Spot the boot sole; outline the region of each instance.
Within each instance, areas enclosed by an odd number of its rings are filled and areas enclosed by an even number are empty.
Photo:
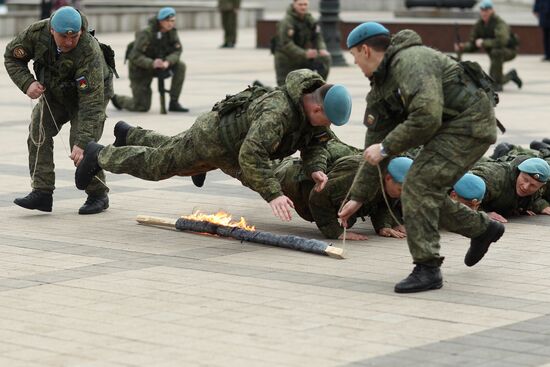
[[[496,242],[501,238],[505,231],[505,227],[502,225],[500,226],[499,226],[493,237],[491,241],[487,243],[483,249],[483,253],[480,258],[476,261],[472,263],[467,261],[468,253],[467,253],[464,260],[465,266],[466,264],[469,268],[475,265],[484,257],[491,245],[491,244]],[[468,252],[471,250],[469,248]]]
[[[98,214],[108,209],[109,208],[109,204],[108,204],[104,206],[102,210],[98,211],[88,212],[84,212],[79,210],[78,214],[83,215],[87,215]]]
[[[431,284],[425,287],[421,288],[406,289],[402,289],[394,288],[394,292],[397,293],[414,293],[432,290],[438,289],[442,288],[443,284],[443,280],[439,282],[434,284]]]
[[[44,212],[52,212],[52,207],[45,208],[43,207],[32,207],[23,205],[15,200],[14,199],[13,203],[23,208],[30,210],[38,210]]]

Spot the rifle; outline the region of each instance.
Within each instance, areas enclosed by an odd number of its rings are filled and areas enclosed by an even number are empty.
[[[170,69],[159,70],[156,72],[156,76],[158,80],[158,89],[160,97],[161,113],[162,114],[167,114],[166,108],[165,97],[166,90],[165,87],[165,79],[169,78],[173,76],[173,71],[169,68]]]
[[[458,23],[455,22],[454,24],[454,28],[455,42],[457,44],[460,46],[461,42],[461,39],[459,31],[459,27]],[[456,56],[458,61],[461,61],[462,56],[462,52],[459,48],[459,51],[457,51],[457,56]]]

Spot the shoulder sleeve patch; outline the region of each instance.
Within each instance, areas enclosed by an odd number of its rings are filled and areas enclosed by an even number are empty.
[[[79,91],[84,91],[88,89],[89,88],[89,84],[85,76],[82,76],[76,79],[76,81],[77,87]]]
[[[18,46],[14,48],[12,53],[14,57],[19,59],[23,59],[27,57],[27,53],[25,49],[22,46]]]

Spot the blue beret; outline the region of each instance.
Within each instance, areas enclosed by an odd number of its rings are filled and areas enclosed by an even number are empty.
[[[349,49],[355,46],[372,37],[380,35],[385,35],[389,36],[390,34],[389,30],[382,25],[376,22],[366,22],[356,27],[352,30],[348,36],[347,41],[347,45],[348,49]]]
[[[82,25],[82,21],[80,13],[72,7],[66,6],[60,8],[52,15],[51,20],[51,28],[56,32],[64,34],[71,33],[76,33],[80,31]]]
[[[484,181],[479,176],[469,173],[467,173],[459,179],[455,184],[453,188],[457,195],[466,200],[475,200],[482,201],[484,197],[486,189],[486,185]]]
[[[351,114],[352,104],[351,96],[348,91],[343,85],[334,84],[327,92],[324,98],[323,103],[324,112],[332,124],[339,126],[343,125],[347,123]]]
[[[176,15],[176,12],[174,8],[170,7],[165,7],[161,9],[160,9],[157,16],[157,20],[164,20],[170,17],[172,17]]]
[[[393,180],[401,184],[403,183],[408,172],[413,162],[413,160],[409,158],[405,157],[396,157],[391,160],[388,165],[387,169]]]
[[[536,180],[540,182],[547,182],[550,178],[550,167],[546,161],[540,158],[529,158],[522,162],[518,167],[520,171],[528,174]]]
[[[493,3],[492,0],[484,0],[479,4],[479,8],[483,10],[490,9],[494,8],[493,7]]]

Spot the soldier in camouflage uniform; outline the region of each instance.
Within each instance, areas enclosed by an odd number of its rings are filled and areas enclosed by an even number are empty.
[[[473,167],[472,172],[483,179],[486,185],[486,191],[480,208],[487,212],[490,218],[503,223],[508,222],[504,217],[525,214],[533,215],[538,214],[545,214],[550,215],[550,205],[542,196],[544,187],[550,173],[550,168],[544,160],[524,155],[521,155],[509,162],[484,162],[477,164]],[[538,163],[543,171],[530,172],[525,167],[532,163]]]
[[[293,201],[297,212],[304,220],[315,222],[320,231],[329,239],[343,239],[343,228],[338,221],[338,211],[352,183],[358,168],[363,161],[361,153],[338,158],[333,164],[328,164],[328,182],[323,190],[317,190],[314,183],[303,174],[301,160],[297,158],[287,158],[275,167],[275,174],[281,184],[283,192]],[[369,199],[348,221],[348,227],[352,226],[359,217],[363,218],[369,215],[376,233],[385,237],[405,238],[405,234],[402,228],[395,223],[390,214],[383,198],[379,183],[369,188]],[[388,172],[384,177],[385,190],[394,212],[398,212],[395,199],[399,198],[401,190],[401,183]],[[368,240],[367,236],[346,230],[346,240]],[[332,150],[329,145],[328,150]]]
[[[287,11],[285,18],[277,24],[277,33],[273,41],[272,50],[274,56],[277,84],[280,86],[284,84],[286,76],[290,71],[303,68],[308,68],[316,71],[326,80],[329,73],[331,63],[331,59],[322,36],[319,25],[308,11],[309,0],[293,0]]]
[[[71,127],[69,139],[71,150],[70,157],[76,166],[80,164],[86,144],[100,139],[106,117],[105,110],[112,93],[112,71],[106,62],[102,48],[109,46],[101,45],[88,31],[87,19],[73,8],[65,7],[58,10],[51,18],[32,24],[7,45],[4,57],[7,71],[13,81],[23,93],[33,99],[41,97],[32,114],[28,140],[29,164],[33,190],[27,197],[14,199],[16,204],[28,209],[36,209],[48,212],[52,211],[52,194],[55,188],[55,178],[53,156],[53,138],[65,123],[70,122]],[[107,187],[95,178],[86,188],[88,198],[78,214],[92,214],[101,212],[108,207]],[[32,59],[35,76],[29,71],[28,64]],[[105,177],[102,171],[98,171],[97,177],[105,183]],[[114,67],[114,57],[111,61]]]
[[[169,111],[178,112],[188,112],[188,109],[180,105],[179,101],[185,77],[186,65],[180,59],[182,51],[182,47],[175,24],[175,9],[167,7],[159,10],[157,16],[150,18],[148,27],[136,33],[135,41],[129,45],[129,75],[132,92],[132,97],[117,95],[113,96],[112,103],[118,109],[124,109],[137,112],[148,112],[151,106],[152,94],[151,84],[154,77],[159,77],[165,78],[173,73],[171,80]]]
[[[238,10],[240,7],[241,0],[218,0],[218,8],[220,12],[221,16],[221,20],[224,31],[224,42],[221,46],[221,48],[231,48],[235,47],[236,42],[237,38],[238,18]]]
[[[516,57],[519,44],[517,37],[510,29],[509,25],[504,22],[500,17],[496,15],[493,8],[492,1],[488,0],[484,0],[480,5],[480,12],[481,16],[472,29],[469,42],[455,44],[455,50],[458,52],[474,52],[483,48],[490,58],[490,69],[489,73],[495,83],[495,91],[501,91],[503,85],[512,80],[520,89],[522,86],[522,82],[515,69],[510,70],[506,75],[503,75],[503,66],[504,62],[512,60]]]
[[[84,163],[75,176],[77,187],[83,187],[99,167],[114,173],[126,173],[143,179],[156,181],[175,176],[190,176],[219,168],[227,174],[238,179],[246,186],[259,193],[270,205],[274,213],[284,220],[290,220],[290,210],[294,204],[282,193],[280,184],[274,176],[270,160],[283,158],[300,150],[307,174],[322,187],[327,179],[325,172],[327,161],[326,141],[330,139],[328,128],[331,124],[342,125],[348,121],[351,110],[351,97],[343,86],[326,84],[318,74],[308,70],[298,70],[289,74],[285,86],[268,92],[260,87],[252,87],[234,96],[230,96],[215,105],[212,111],[199,116],[190,129],[173,137],[166,137],[151,131],[117,125],[120,129],[115,128],[116,144],[103,147],[98,144],[90,144],[86,149]]]
[[[375,185],[377,165],[385,162],[384,158],[396,155],[423,144],[423,148],[417,156],[407,177],[401,198],[409,248],[416,267],[408,277],[396,285],[395,291],[402,293],[423,291],[442,287],[441,264],[444,258],[439,254],[439,220],[455,221],[469,226],[461,233],[473,239],[464,261],[470,267],[482,258],[491,243],[497,241],[504,232],[504,225],[488,219],[484,213],[474,211],[450,199],[448,193],[454,183],[468,171],[496,139],[496,123],[494,114],[492,90],[487,92],[477,83],[487,82],[478,66],[460,64],[444,54],[422,45],[421,38],[412,30],[403,30],[390,37],[389,31],[379,23],[367,22],[355,28],[348,37],[347,44],[356,63],[371,83],[371,89],[367,96],[365,123],[367,127],[365,158],[369,164],[363,166],[354,182],[349,201],[342,209],[340,216],[344,224],[349,216],[359,209],[366,198],[367,188]],[[477,70],[483,80],[474,80],[465,72]]]

